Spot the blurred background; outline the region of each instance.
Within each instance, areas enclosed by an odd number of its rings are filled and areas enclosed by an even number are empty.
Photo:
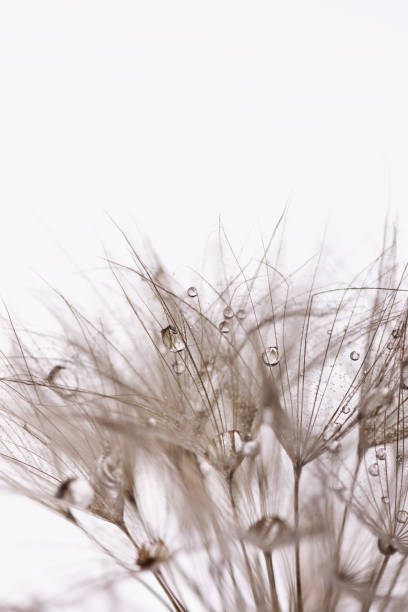
[[[124,243],[112,219],[130,236],[147,236],[163,261],[176,276],[187,277],[189,267],[200,269],[208,238],[216,232],[220,221],[238,250],[244,243],[256,249],[269,237],[286,204],[289,212],[287,248],[298,263],[316,252],[327,224],[326,242],[343,264],[344,281],[379,253],[387,208],[398,222],[401,259],[407,256],[408,184],[408,83],[406,72],[408,53],[408,5],[401,0],[279,1],[208,0],[204,2],[153,0],[14,0],[0,5],[0,295],[14,314],[36,328],[49,324],[37,296],[47,290],[45,280],[77,302],[86,299],[78,270],[99,270],[106,252],[120,259]],[[65,559],[76,559],[70,533],[50,530],[48,519],[34,505],[2,497],[0,599],[9,591],[16,593],[15,579],[26,589],[44,590],[31,569],[44,553],[44,564],[54,563],[56,546]],[[140,609],[154,609],[143,603]]]

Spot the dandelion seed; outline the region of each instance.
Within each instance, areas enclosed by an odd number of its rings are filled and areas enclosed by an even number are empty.
[[[374,463],[369,466],[368,471],[371,476],[376,477],[379,475],[379,467],[378,463]]]
[[[360,356],[360,354],[356,351],[352,351],[350,354],[350,358],[352,361],[356,361],[359,360]]]
[[[397,516],[396,518],[399,523],[406,523],[408,519],[408,512],[407,512],[404,510],[400,510],[399,512],[398,510]]]
[[[230,329],[229,323],[226,321],[224,320],[220,322],[219,326],[219,330],[224,334],[229,333]]]
[[[169,558],[168,550],[163,541],[160,539],[154,542],[148,542],[139,547],[136,563],[141,570],[150,570]]]
[[[185,349],[185,344],[179,333],[175,327],[171,325],[161,330],[161,335],[163,343],[166,348],[172,352],[179,352]]]
[[[271,367],[276,366],[279,362],[279,355],[278,348],[275,346],[271,346],[267,348],[266,348],[262,355],[263,360],[264,364]]]
[[[228,306],[224,308],[223,315],[225,319],[229,319],[233,318],[234,314],[234,313],[231,307],[229,306]]]
[[[193,298],[197,297],[198,293],[196,287],[192,286],[188,288],[187,293],[189,297]]]

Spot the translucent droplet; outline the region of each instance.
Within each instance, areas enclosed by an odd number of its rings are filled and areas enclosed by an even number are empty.
[[[350,412],[350,406],[345,406],[342,408],[342,412],[345,414],[349,414]]]
[[[98,461],[96,471],[100,482],[105,487],[109,489],[116,490],[122,486],[123,471],[122,467],[115,454],[103,454]]]
[[[276,366],[279,362],[279,355],[278,348],[275,346],[271,346],[267,348],[266,348],[262,355],[262,357],[264,364],[271,367]]]
[[[86,509],[91,505],[94,498],[94,490],[87,480],[81,478],[73,477],[62,482],[57,491],[55,496],[57,499],[61,499],[78,506]]]
[[[386,449],[384,448],[378,448],[376,451],[376,458],[379,460],[385,460],[386,458]]]
[[[360,354],[356,351],[352,351],[350,354],[350,359],[354,361],[356,361],[360,358]]]
[[[383,496],[381,499],[382,503],[386,505],[387,505],[391,502],[390,501],[388,496]]]
[[[330,440],[340,429],[342,424],[334,423],[335,422],[328,424],[324,431],[323,435],[323,439],[326,441]]]
[[[332,453],[336,453],[340,450],[341,446],[341,443],[337,440],[331,440],[326,443],[326,447],[328,451]]]
[[[391,555],[395,553],[397,549],[396,546],[396,542],[395,538],[394,538],[387,535],[380,537],[378,540],[378,548],[381,553],[386,556],[387,556]]]
[[[189,297],[193,298],[197,297],[198,293],[196,287],[192,286],[188,288],[187,293]]]
[[[332,334],[332,330],[330,329],[327,330],[327,335],[331,336]]]
[[[400,510],[397,514],[396,518],[399,523],[406,523],[406,522],[408,519],[408,512],[407,512],[404,510]]]
[[[247,538],[250,542],[264,550],[269,550],[279,543],[279,540],[286,539],[290,533],[287,523],[278,516],[265,516],[250,526],[247,532]]]
[[[224,334],[228,333],[230,331],[230,327],[228,322],[224,320],[220,322],[219,326],[219,330]]]
[[[393,343],[391,342],[390,341],[387,345],[387,348],[390,352],[393,348]]]
[[[153,417],[148,418],[148,421],[147,421],[149,425],[153,427],[157,425],[157,420]]]
[[[233,318],[234,314],[234,313],[231,307],[229,306],[225,307],[225,308],[223,312],[223,315],[225,319],[229,319]]]
[[[55,392],[64,398],[73,397],[78,390],[79,386],[78,378],[73,366],[69,366],[58,364],[53,367],[47,376],[46,381]]]
[[[218,435],[213,441],[210,450],[217,464],[221,464],[225,469],[230,470],[235,469],[241,462],[243,458],[241,452],[243,448],[243,443],[240,434],[237,430],[228,430]]]
[[[178,331],[174,326],[168,326],[161,330],[161,335],[163,343],[166,348],[172,352],[179,352],[185,349],[185,344]]]
[[[236,314],[236,315],[239,320],[243,320],[247,317],[246,312],[244,309],[239,309]]]
[[[391,334],[394,339],[398,339],[399,338],[401,334],[399,330],[398,329],[394,329]]]
[[[369,466],[368,471],[371,476],[376,477],[379,475],[379,467],[378,463],[374,463]]]
[[[260,445],[258,440],[252,440],[247,442],[246,442],[243,447],[242,452],[245,456],[250,457],[254,457],[258,455],[260,450]]]
[[[174,374],[181,375],[185,370],[185,365],[183,361],[181,360],[176,360],[172,365],[173,371],[176,373]]]
[[[397,454],[396,459],[397,463],[400,464],[403,462],[403,455],[401,454]]]

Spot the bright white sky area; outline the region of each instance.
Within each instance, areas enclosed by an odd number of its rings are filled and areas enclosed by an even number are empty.
[[[312,254],[330,212],[329,239],[345,257],[361,257],[364,264],[379,248],[382,223],[388,203],[399,216],[402,238],[407,224],[408,178],[408,4],[402,0],[281,1],[169,0],[3,0],[0,5],[0,190],[0,294],[7,303],[29,317],[30,288],[42,286],[36,274],[65,289],[71,267],[62,249],[87,270],[98,265],[103,243],[113,252],[120,241],[106,212],[132,234],[137,228],[147,235],[172,271],[183,265],[198,265],[208,234],[217,228],[219,215],[238,247],[251,229],[255,241],[269,235],[286,202],[290,201],[294,249]]]

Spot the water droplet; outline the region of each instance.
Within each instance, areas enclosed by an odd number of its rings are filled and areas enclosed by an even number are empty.
[[[236,314],[236,315],[239,320],[243,320],[247,317],[246,312],[244,309],[239,309]]]
[[[376,458],[379,460],[385,460],[386,458],[386,449],[384,448],[378,448],[376,451]]]
[[[157,420],[153,417],[148,418],[148,421],[147,421],[149,425],[153,427],[157,425]]]
[[[99,480],[102,485],[108,489],[116,490],[122,486],[122,481],[123,473],[122,466],[117,457],[113,454],[103,454],[99,459],[97,463],[96,472]]]
[[[274,545],[279,543],[279,539],[287,537],[290,533],[287,523],[278,516],[265,516],[250,526],[247,532],[247,539],[257,546],[265,550],[271,549]]]
[[[388,505],[390,502],[389,497],[387,496],[383,496],[381,499],[382,503]]]
[[[395,553],[397,549],[396,546],[396,542],[395,538],[386,535],[379,538],[378,539],[378,548],[381,553],[386,556],[387,556],[391,555]]]
[[[329,441],[340,429],[342,424],[334,423],[335,422],[328,424],[323,433],[323,438],[325,441]]]
[[[94,498],[94,490],[87,480],[80,478],[72,477],[61,483],[55,495],[56,499],[61,499],[78,506],[86,509],[91,505]]]
[[[58,364],[52,368],[45,381],[50,385],[50,388],[62,397],[67,398],[74,396],[79,387],[79,383],[77,375],[72,365],[69,366]]]
[[[217,463],[222,465],[225,469],[230,470],[235,469],[241,462],[243,457],[242,457],[241,452],[243,448],[243,443],[240,434],[237,430],[228,430],[218,435],[213,441],[210,451]]]
[[[250,457],[254,457],[259,454],[260,449],[260,445],[258,440],[252,440],[247,442],[246,442],[243,447],[242,452],[245,456]]]
[[[393,343],[391,342],[390,341],[387,345],[387,348],[390,352],[393,348]]]
[[[408,512],[407,512],[404,510],[400,510],[399,512],[398,510],[397,516],[396,518],[399,523],[406,523],[406,522],[408,519]]]
[[[379,467],[378,463],[374,463],[369,466],[368,471],[371,476],[376,477],[379,475]]]
[[[233,318],[234,314],[234,313],[231,307],[229,306],[225,307],[225,308],[223,312],[223,315],[225,319],[229,319]]]
[[[350,359],[354,361],[356,361],[360,358],[360,354],[356,351],[352,351],[350,354]]]
[[[224,320],[220,322],[219,326],[219,330],[224,334],[228,333],[230,331],[230,327],[228,322]]]
[[[327,335],[331,336],[332,334],[332,329],[328,329],[327,331]]]
[[[197,291],[196,287],[192,286],[188,288],[187,293],[189,297],[193,298],[197,297],[198,292]]]
[[[398,329],[394,329],[391,334],[394,339],[398,339],[399,338],[401,334],[399,330]]]
[[[403,462],[403,455],[401,454],[397,454],[396,459],[397,463],[400,464]]]
[[[205,460],[199,460],[199,467],[203,476],[206,476],[211,472],[212,468],[209,462]]]
[[[335,440],[331,440],[326,443],[326,447],[328,451],[332,453],[336,453],[340,450],[341,446],[341,444],[339,441]]]
[[[174,326],[169,325],[165,328],[161,330],[161,335],[163,343],[167,349],[173,352],[179,352],[185,349],[185,344],[178,331]]]
[[[345,414],[349,414],[350,412],[350,406],[345,406],[342,408],[342,412]]]
[[[185,370],[185,365],[183,361],[181,360],[176,360],[172,365],[173,371],[176,373],[174,374],[181,375]]]
[[[271,367],[276,366],[279,362],[279,355],[278,348],[275,346],[271,346],[267,348],[266,348],[262,355],[262,357],[264,364]]]

